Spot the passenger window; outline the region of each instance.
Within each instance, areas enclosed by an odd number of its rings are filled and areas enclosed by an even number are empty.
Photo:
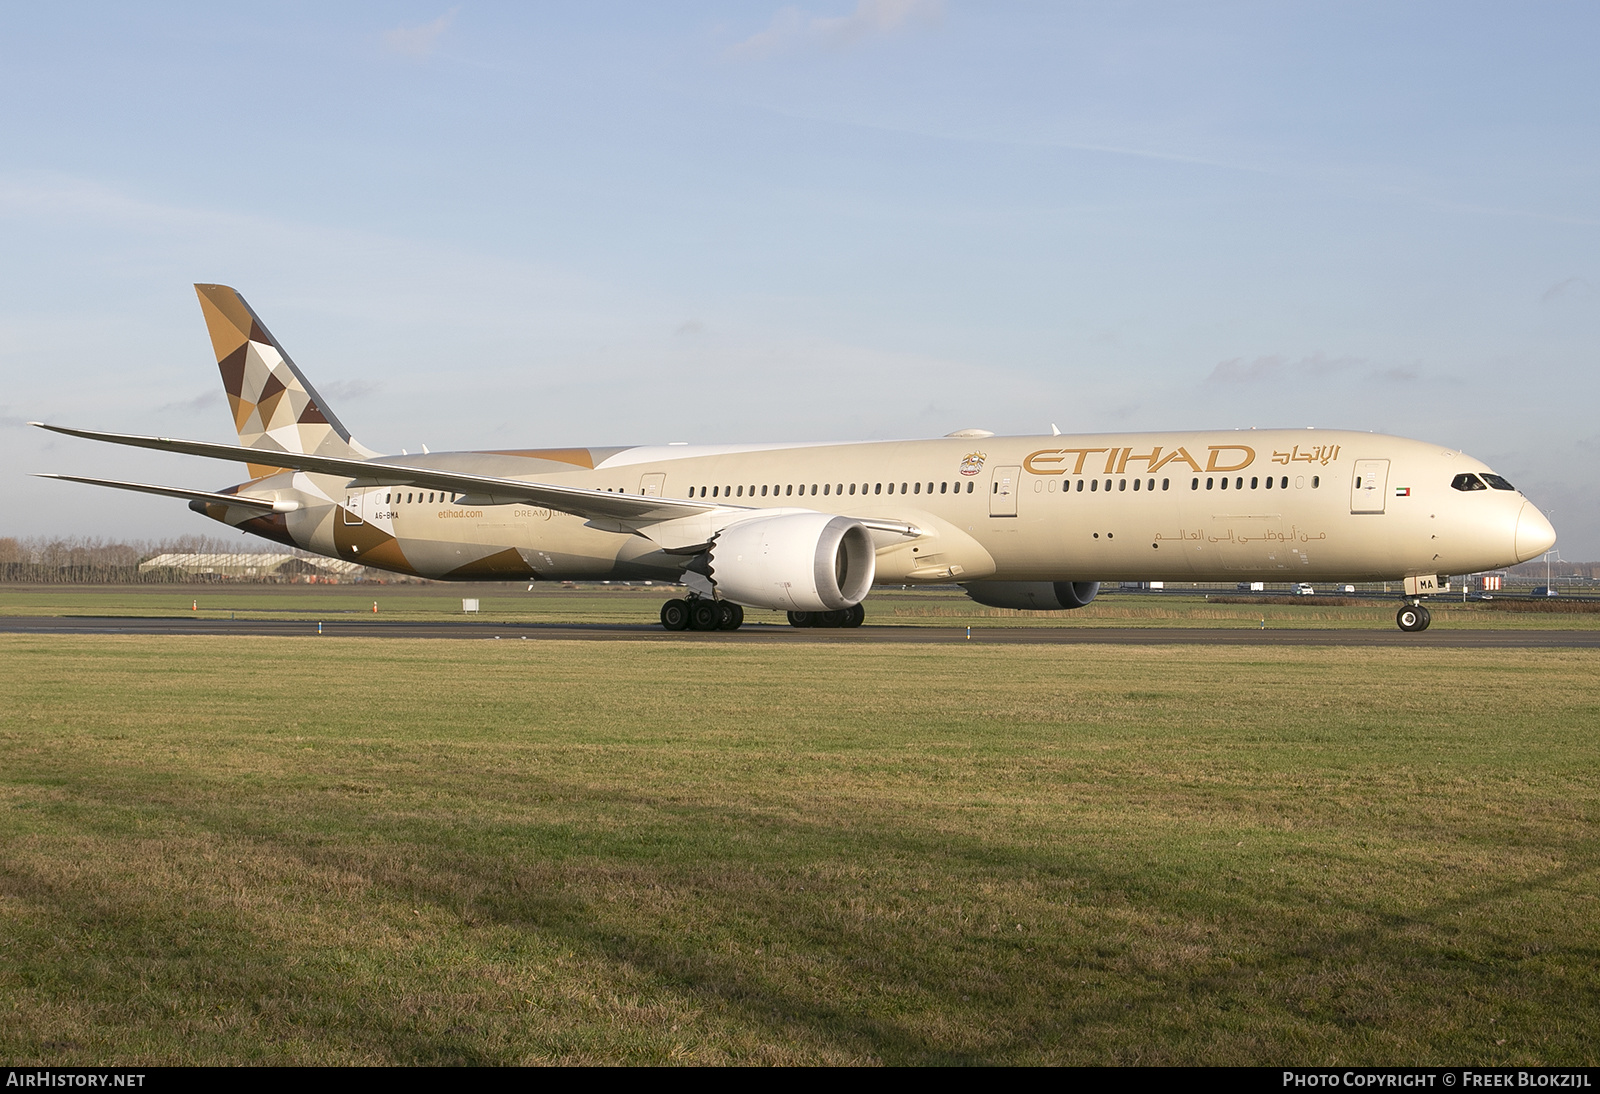
[[[1504,478],[1496,474],[1488,473],[1483,473],[1481,478],[1491,486],[1495,490],[1515,491],[1516,488]]]
[[[882,490],[882,485],[883,484],[879,483],[874,485],[874,491],[873,491],[875,495],[881,494]]]
[[[408,492],[406,497],[407,503],[411,503],[413,498],[412,493]]]
[[[1451,482],[1451,488],[1461,491],[1480,491],[1486,489],[1485,484],[1475,475],[1466,473],[1456,475]],[[1359,487],[1359,479],[1357,479],[1356,487]]]
[[[974,489],[974,482],[969,480],[967,485],[966,493],[972,493]]]
[[[1250,488],[1253,490],[1258,488],[1259,479],[1256,476],[1251,478]]]
[[[1229,481],[1226,477],[1222,477],[1220,481],[1220,489],[1227,490]]]
[[[1090,488],[1091,492],[1098,492],[1098,480],[1090,480]]]
[[[1198,477],[1192,479],[1191,488],[1193,490],[1198,490],[1200,481]]]
[[[1118,487],[1119,491],[1126,491],[1127,487],[1127,479],[1119,480]]]
[[[921,484],[922,483],[918,482],[915,487],[914,493],[921,494]]]
[[[1164,491],[1168,491],[1170,484],[1170,479],[1164,477],[1161,481],[1161,489]]]
[[[1274,485],[1274,478],[1270,476],[1265,479],[1265,489],[1272,489]]]
[[[844,484],[835,484],[835,494],[844,494]]]
[[[905,494],[907,487],[908,483],[902,482],[900,490],[901,494]]]
[[[940,493],[944,494],[948,492],[949,482],[940,482]]]
[[[1287,489],[1289,484],[1287,475],[1280,478],[1280,485],[1279,483],[1281,489]]]
[[[1320,476],[1313,476],[1311,484],[1313,489],[1319,488],[1320,483]]]
[[[931,481],[927,485],[927,492],[932,495],[934,485]]]
[[[856,484],[852,483],[849,487],[849,494],[853,496],[856,492]]]
[[[1208,491],[1214,489],[1214,479],[1209,477],[1205,480],[1205,487]]]
[[[786,496],[791,496],[793,493],[793,485],[791,484],[785,487],[785,492]]]
[[[824,496],[828,496],[830,492],[830,484],[823,484],[823,492]]]

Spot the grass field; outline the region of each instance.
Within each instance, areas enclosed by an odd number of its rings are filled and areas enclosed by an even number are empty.
[[[126,615],[304,619],[369,618],[376,602],[380,620],[462,619],[462,598],[480,599],[479,619],[500,623],[655,623],[661,604],[683,591],[670,586],[581,586],[539,585],[530,591],[522,584],[351,586],[295,585],[107,586],[0,585],[0,616]],[[1007,627],[1084,627],[1393,628],[1400,597],[1362,602],[1327,596],[1250,603],[1222,602],[1195,595],[1105,593],[1088,607],[1067,613],[987,608],[972,601],[960,589],[948,588],[876,589],[866,602],[868,623],[876,625]],[[1600,603],[1563,602],[1565,608],[1589,607],[1593,611],[1549,614],[1550,603],[1509,600],[1464,603],[1444,597],[1429,602],[1436,626],[1475,629],[1600,629]],[[749,609],[746,618],[753,623],[786,624],[783,612]]]
[[[12,1063],[856,1063],[1596,1063],[1600,1056],[1599,654],[1566,652],[1047,646],[952,647],[289,639],[15,637],[0,643],[0,1058]]]

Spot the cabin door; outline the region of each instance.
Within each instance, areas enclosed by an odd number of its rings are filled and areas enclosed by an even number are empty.
[[[363,523],[363,504],[364,492],[348,492],[343,520],[346,526],[356,526]]]
[[[1352,483],[1351,513],[1383,513],[1385,509],[1389,460],[1355,460]]]
[[[1020,476],[1020,466],[997,466],[992,473],[990,513],[992,517],[1015,517],[1017,513],[1017,492]]]
[[[665,473],[649,473],[642,475],[640,485],[640,495],[650,497],[663,497]]]

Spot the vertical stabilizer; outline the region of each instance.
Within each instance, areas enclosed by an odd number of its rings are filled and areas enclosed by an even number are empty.
[[[213,345],[241,445],[262,450],[367,459],[376,454],[355,441],[236,290],[222,285],[196,284],[196,290]]]

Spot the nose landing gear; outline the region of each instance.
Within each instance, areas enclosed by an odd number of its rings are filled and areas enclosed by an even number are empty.
[[[1403,605],[1399,610],[1396,619],[1400,630],[1408,632],[1419,632],[1427,629],[1431,622],[1431,612],[1419,603]]]
[[[660,616],[661,626],[670,631],[696,630],[700,631],[735,630],[742,626],[744,615],[742,607],[729,601],[721,601],[692,596],[686,599],[672,599],[662,606]]]

